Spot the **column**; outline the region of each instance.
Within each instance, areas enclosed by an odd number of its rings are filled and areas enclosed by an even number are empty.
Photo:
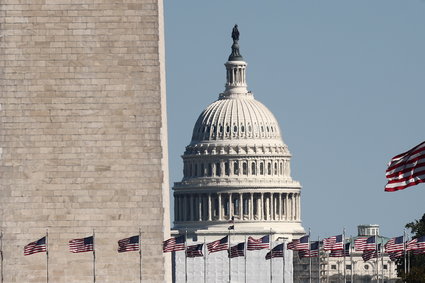
[[[295,220],[295,194],[293,193],[291,197],[291,220]]]
[[[208,207],[207,205],[208,211],[207,213],[208,219],[206,220],[211,221],[212,221],[212,216],[213,210],[211,204],[211,193],[208,193]]]
[[[229,207],[229,213],[228,217],[229,215],[229,221],[233,215],[233,208],[232,197],[232,193],[229,193],[228,199]]]
[[[282,193],[277,194],[279,195],[279,210],[278,215],[279,215],[278,219],[281,220],[283,220],[283,214],[282,199]]]
[[[264,216],[264,193],[261,193],[261,197],[260,200],[261,198],[260,209],[260,216],[259,218],[260,220],[264,220],[265,219]]]
[[[193,195],[191,194],[190,193],[189,202],[189,221],[193,221],[194,219],[194,209],[193,205],[194,203],[193,199]]]
[[[198,197],[198,221],[202,221],[202,217],[203,215],[202,211],[204,206],[203,207],[202,201],[203,199],[201,194],[199,194]]]
[[[188,209],[187,204],[187,197],[184,193],[184,195],[182,195],[183,201],[183,214],[182,221],[187,221],[188,218],[187,217],[188,212],[187,209],[188,211],[187,207]]]
[[[242,221],[243,219],[243,211],[244,213],[243,208],[244,203],[243,200],[243,194],[241,193],[239,193],[239,216]]]
[[[217,194],[218,198],[218,220],[221,221],[222,219],[222,204],[221,193],[219,193]]]
[[[249,211],[249,220],[253,220],[254,218],[254,208],[253,203],[254,205],[253,193],[250,193]]]
[[[274,220],[274,200],[273,195],[275,194],[271,193],[270,194],[270,220]]]

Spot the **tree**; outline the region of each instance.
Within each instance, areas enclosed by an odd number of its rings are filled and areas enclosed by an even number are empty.
[[[410,269],[408,273],[405,272],[404,267],[404,258],[399,258],[397,262],[397,268],[398,274],[404,281],[414,283],[425,283],[425,254],[418,254],[416,255],[410,255]],[[416,220],[405,225],[406,228],[410,229],[414,239],[425,235],[425,213],[420,220]]]

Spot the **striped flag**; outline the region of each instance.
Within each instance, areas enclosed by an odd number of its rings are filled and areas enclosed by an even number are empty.
[[[25,256],[30,255],[41,252],[45,252],[47,251],[46,244],[46,236],[36,241],[32,242],[28,244],[24,247],[24,254]]]
[[[346,243],[345,246],[344,251],[343,249],[337,250],[331,250],[329,257],[342,257],[346,256],[346,257],[350,256],[350,243]]]
[[[70,240],[69,243],[70,252],[75,253],[86,252],[90,251],[94,251],[94,241],[93,236],[83,238],[75,239]]]
[[[377,250],[376,248],[373,250],[364,250],[362,256],[362,257],[365,262],[371,259],[372,258],[378,258],[376,257],[381,256],[381,244],[379,244]]]
[[[283,243],[276,246],[270,251],[266,254],[265,258],[266,260],[277,257],[283,257]]]
[[[203,249],[203,244],[195,244],[197,245],[192,245],[187,247],[186,250],[186,256],[191,258],[196,257],[202,257],[203,255],[202,251]]]
[[[399,258],[404,256],[404,251],[397,251],[393,252],[389,252],[388,254],[391,261],[395,261]]]
[[[310,246],[310,250],[302,250],[298,251],[299,258],[301,259],[307,257],[307,258],[314,257],[318,257],[319,253],[319,248],[320,242],[318,241],[314,241],[316,242],[311,242]]]
[[[410,186],[416,185],[420,183],[425,182],[425,142],[422,143],[407,151],[403,153],[393,157],[390,162],[386,171],[386,178],[389,180],[385,187],[385,191],[389,191],[390,192],[404,189]]]
[[[376,250],[377,243],[376,238],[376,236],[372,236],[368,238],[367,237],[364,247],[363,251],[364,250]]]
[[[269,239],[269,235],[267,235],[260,238],[261,239],[256,239],[250,236],[248,239],[247,250],[251,250],[250,251],[254,250],[258,250],[262,249],[269,248],[270,243]]]
[[[127,238],[122,239],[118,241],[118,252],[122,252],[135,251],[139,251],[139,235],[135,236],[134,236]]]
[[[209,253],[211,253],[226,250],[228,249],[228,236],[226,236],[221,239],[217,240],[207,244],[207,246]]]
[[[323,244],[324,250],[328,251],[331,250],[342,250],[343,248],[343,246],[342,235],[336,235],[338,236],[334,236],[327,238],[323,239]]]
[[[402,236],[398,236],[400,237],[391,238],[385,245],[385,251],[388,253],[400,251],[403,251],[404,249],[404,237]]]
[[[304,250],[308,250],[309,248],[309,236],[307,235],[300,238],[301,239],[296,239],[291,242],[287,244],[287,248],[295,251]]]
[[[355,251],[363,251],[365,247],[366,241],[369,238],[367,237],[359,237],[355,239],[354,243]]]
[[[245,255],[244,252],[245,247],[245,243],[243,242],[244,243],[240,243],[232,247],[228,250],[228,257],[230,258],[239,257],[243,257]]]
[[[185,239],[186,241],[185,235],[180,235],[182,236],[174,237],[170,238],[165,241],[163,241],[163,250],[164,254],[166,252],[181,251],[185,250]]]
[[[408,251],[413,250],[420,250],[425,249],[425,236],[422,236],[415,239],[413,239],[407,242],[407,249]]]

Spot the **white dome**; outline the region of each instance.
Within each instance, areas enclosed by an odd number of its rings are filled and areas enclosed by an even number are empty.
[[[260,102],[254,99],[252,93],[248,92],[243,95],[229,96],[220,95],[219,99],[208,106],[200,115],[194,127],[191,144],[212,142],[217,143],[221,141],[229,142],[231,140],[245,140],[240,142],[244,143],[248,142],[257,144],[257,145],[265,143],[283,144],[278,123],[273,114]]]

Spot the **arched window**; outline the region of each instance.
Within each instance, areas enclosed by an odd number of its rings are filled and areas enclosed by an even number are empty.
[[[267,171],[268,175],[271,175],[272,173],[272,166],[271,162],[269,162],[267,167]]]
[[[256,175],[256,164],[257,163],[253,162],[251,164],[251,173],[252,175]]]
[[[260,164],[260,175],[264,175],[264,164],[262,161]]]
[[[284,163],[280,162],[280,175],[283,175],[283,164]]]
[[[221,175],[221,169],[220,171],[221,167],[220,169],[220,163],[216,163],[216,169],[215,167],[216,171],[216,174],[214,175],[219,176]]]
[[[248,170],[247,166],[248,168],[247,163],[247,162],[243,162],[243,175],[247,175],[249,173],[247,172]]]
[[[237,126],[234,126],[234,127],[233,131],[236,132],[237,132]]]
[[[213,175],[213,171],[212,164],[210,163],[208,163],[208,175],[207,173],[208,177],[211,177]]]
[[[228,162],[225,162],[225,175],[229,176],[230,174],[230,167]]]
[[[279,163],[275,162],[274,167],[274,175],[277,175],[278,173],[278,164]]]
[[[234,164],[234,175],[239,175],[239,165],[237,161],[235,161]]]
[[[245,130],[243,124],[241,127],[241,132],[244,132]]]

